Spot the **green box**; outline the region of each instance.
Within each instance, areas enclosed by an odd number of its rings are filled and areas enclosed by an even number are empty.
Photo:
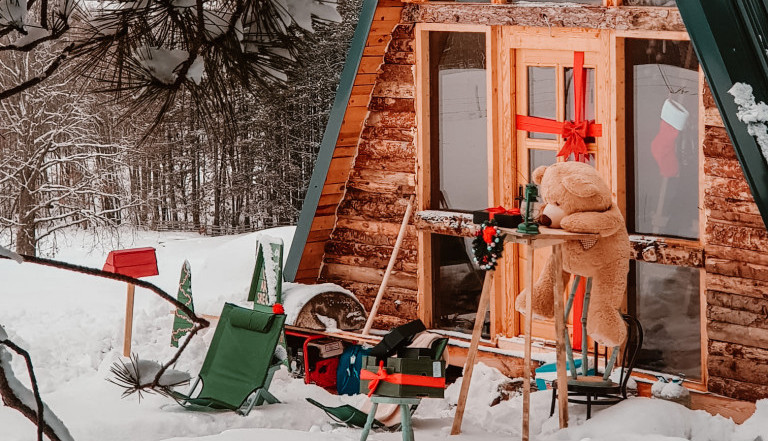
[[[404,358],[388,357],[383,365],[388,374],[403,374],[445,379],[445,361],[436,361],[428,357]],[[375,395],[393,397],[444,398],[444,381],[442,387],[434,387],[411,385],[397,384],[384,381],[380,381],[374,393]],[[375,356],[365,356],[362,368],[373,373],[377,373],[379,369]],[[369,380],[361,380],[360,393],[369,394]]]

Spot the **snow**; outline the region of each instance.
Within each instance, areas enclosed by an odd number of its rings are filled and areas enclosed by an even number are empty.
[[[768,121],[768,105],[763,102],[756,103],[753,91],[752,86],[744,83],[735,83],[728,92],[734,97],[734,101],[738,108],[737,116],[739,120],[745,123],[749,134],[756,138],[764,158],[768,162],[768,127],[766,124]]]
[[[270,390],[282,403],[255,408],[246,418],[231,412],[197,412],[186,410],[170,399],[153,393],[121,399],[121,388],[104,380],[112,377],[108,369],[117,361],[129,361],[121,356],[126,284],[5,259],[0,260],[0,338],[7,336],[31,353],[44,402],[63,420],[75,441],[163,441],[248,441],[256,439],[290,441],[352,441],[360,438],[360,430],[333,426],[325,413],[305,401],[306,396],[333,407],[344,403],[360,406],[365,396],[336,396],[290,375],[286,369],[277,372]],[[238,302],[247,298],[260,233],[211,238],[191,233],[161,233],[141,232],[123,238],[122,244],[106,247],[100,236],[87,234],[79,230],[70,234],[68,243],[62,243],[57,259],[100,268],[110,248],[156,247],[160,275],[146,278],[172,294],[177,287],[178,269],[187,258],[194,269],[196,311],[201,313],[218,314],[224,301]],[[570,429],[558,430],[558,416],[549,417],[551,390],[532,393],[531,434],[536,441],[576,440],[607,441],[631,440],[754,441],[759,436],[768,441],[768,400],[758,401],[756,414],[741,425],[661,399],[632,398],[609,408],[595,408],[593,418],[587,422],[584,406],[570,404]],[[494,369],[479,363],[475,368],[461,434],[450,438],[459,441],[515,440],[520,438],[522,406],[517,394],[495,406],[490,405],[507,379]],[[140,287],[136,291],[133,351],[143,360],[167,361],[175,351],[168,345],[173,319],[170,305]],[[446,388],[445,399],[425,399],[417,409],[413,422],[416,438],[422,441],[444,441],[449,435],[461,384],[460,380]],[[5,441],[26,441],[34,438],[35,426],[13,409],[0,406],[0,440]],[[172,369],[194,374],[198,373],[214,331],[209,327],[195,337]],[[3,352],[2,363],[19,373],[26,372],[22,358]],[[280,237],[289,249],[293,228],[271,229],[265,234]],[[372,432],[370,441],[400,441],[401,433]],[[310,290],[296,285],[296,299],[305,298]],[[21,375],[16,384],[28,386],[28,380]]]

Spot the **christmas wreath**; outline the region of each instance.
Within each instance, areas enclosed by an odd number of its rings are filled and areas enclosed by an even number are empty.
[[[477,263],[482,270],[494,270],[498,260],[502,257],[504,242],[504,234],[498,229],[496,219],[491,219],[482,222],[479,230],[473,242],[473,246],[474,262]]]

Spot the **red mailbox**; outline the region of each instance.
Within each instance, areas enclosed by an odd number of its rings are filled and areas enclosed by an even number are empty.
[[[137,278],[141,277],[159,275],[157,264],[155,249],[151,247],[140,248],[111,251],[102,270]]]
[[[111,251],[102,270],[136,278],[157,275],[159,274],[157,264],[155,249],[151,247],[141,248]],[[125,327],[124,334],[124,356],[129,357],[131,349],[132,326],[133,320],[134,299],[135,285],[128,284],[126,307]]]

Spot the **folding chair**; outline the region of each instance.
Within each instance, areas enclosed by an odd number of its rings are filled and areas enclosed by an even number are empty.
[[[275,371],[279,369],[282,362],[275,357],[275,351],[285,323],[285,314],[273,314],[272,308],[256,304],[252,310],[225,303],[209,349],[199,375],[188,395],[177,393],[173,394],[179,402],[186,407],[194,410],[217,409],[230,409],[246,416],[255,405],[280,402],[268,390]],[[203,386],[195,398],[191,397],[200,382]]]

